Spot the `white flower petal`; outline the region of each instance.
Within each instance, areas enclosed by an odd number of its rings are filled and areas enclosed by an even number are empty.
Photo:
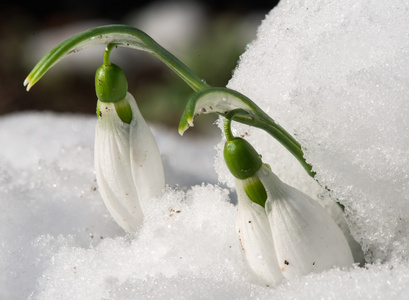
[[[269,220],[278,262],[283,274],[287,278],[291,278],[298,275],[304,275],[314,271],[318,272],[329,269],[335,266],[344,267],[352,266],[353,262],[352,254],[347,241],[342,231],[328,213],[315,201],[308,196],[284,183],[264,165],[257,174],[264,185],[266,189],[268,196],[265,209]]]
[[[100,112],[96,127],[95,146],[95,167],[97,180],[102,197],[109,211],[117,223],[128,232],[136,232],[143,222],[143,211],[139,201],[159,195],[164,186],[164,176],[161,158],[155,141],[148,126],[140,113],[134,98],[128,93],[125,99],[130,104],[133,116],[131,124],[124,123],[119,117],[113,103],[101,103]]]
[[[141,114],[134,98],[128,92],[129,102],[131,106],[133,115],[131,124],[130,125],[130,150],[131,170],[135,186],[138,192],[140,202],[143,210],[145,202],[154,197],[160,196],[165,185],[165,177],[160,153],[155,139],[148,125]]]
[[[325,197],[320,203],[320,204],[331,216],[343,232],[346,238],[351,250],[355,263],[359,263],[362,267],[365,263],[365,259],[363,251],[361,246],[354,238],[351,233],[345,218],[344,213],[340,206],[335,202],[329,198]]]
[[[267,216],[263,207],[251,201],[244,190],[240,179],[236,179],[236,189],[238,197],[238,206],[237,223],[236,225],[245,261],[250,270],[254,273],[256,280],[260,283],[265,284],[270,286],[274,286],[281,282],[283,278],[279,268]]]

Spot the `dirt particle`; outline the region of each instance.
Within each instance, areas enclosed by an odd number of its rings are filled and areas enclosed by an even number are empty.
[[[169,213],[169,217],[171,217],[175,214],[174,213],[178,214],[181,213],[181,210],[176,210],[170,207],[169,209],[170,215]]]

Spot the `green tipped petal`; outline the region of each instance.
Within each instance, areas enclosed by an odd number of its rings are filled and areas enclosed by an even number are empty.
[[[126,97],[120,101],[112,103],[118,116],[121,120],[123,122],[129,124],[131,123],[133,115],[132,113],[132,109],[127,98]],[[102,117],[101,106],[102,108],[105,103],[110,103],[108,102],[101,102],[99,99],[97,102],[97,115],[98,119]]]
[[[260,206],[265,207],[265,203],[267,199],[267,192],[258,176],[254,175],[242,181],[242,182],[244,190],[249,198],[255,203],[259,204]]]
[[[118,102],[115,102],[114,105],[117,113],[120,119],[125,123],[130,124],[132,120],[132,110],[128,101],[124,98],[124,99]]]

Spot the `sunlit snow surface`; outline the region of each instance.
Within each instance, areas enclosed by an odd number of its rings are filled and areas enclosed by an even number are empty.
[[[296,136],[305,149],[307,159],[312,165],[321,184],[328,187],[336,198],[345,206],[353,232],[368,252],[370,260],[388,260],[395,256],[406,260],[408,255],[409,215],[409,42],[408,24],[409,3],[402,1],[390,1],[384,4],[373,1],[351,1],[325,4],[326,1],[305,1],[300,4],[293,4],[283,1],[279,7],[273,10],[259,29],[259,37],[244,55],[230,85],[253,99],[269,112],[274,119]],[[248,140],[257,142],[265,158],[286,182],[295,185],[292,172],[288,172],[288,161],[282,159],[275,144],[267,145],[256,131]]]
[[[206,138],[198,140],[190,135],[179,137],[175,130],[153,129],[164,159],[168,182],[171,186],[160,199],[153,200],[147,209],[144,227],[136,235],[127,235],[114,222],[105,208],[97,190],[93,168],[93,145],[95,118],[43,113],[25,113],[0,117],[0,204],[0,299],[217,299],[379,299],[405,299],[409,293],[408,232],[409,208],[408,183],[409,49],[408,20],[409,5],[402,2],[344,1],[339,4],[320,1],[304,1],[299,4],[283,1],[266,18],[259,29],[258,38],[244,54],[229,86],[242,92],[258,103],[278,122],[296,136],[305,148],[307,157],[318,174],[317,179],[331,190],[332,199],[337,199],[346,206],[347,218],[353,234],[366,249],[367,267],[348,270],[331,270],[286,281],[274,289],[253,284],[242,262],[235,230],[236,207],[231,203],[229,190],[218,186],[217,179],[230,186],[232,182],[219,155],[216,155],[216,173],[213,167],[214,145],[221,146],[219,139]],[[236,126],[236,134],[245,136],[257,149],[281,179],[313,196],[326,197],[316,183],[307,176],[295,160],[267,135],[259,130]]]

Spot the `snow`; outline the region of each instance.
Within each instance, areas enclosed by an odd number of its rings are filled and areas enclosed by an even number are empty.
[[[258,38],[241,58],[241,62],[229,85],[253,99],[269,112],[276,121],[296,136],[305,149],[306,158],[312,164],[320,183],[330,189],[333,197],[345,205],[348,219],[354,236],[359,240],[368,254],[367,261],[389,260],[396,255],[407,259],[409,208],[406,204],[409,196],[408,121],[409,106],[408,102],[409,78],[408,66],[409,40],[407,32],[407,15],[409,4],[394,0],[386,5],[369,1],[334,3],[307,1],[299,3],[284,0],[271,13],[259,29]],[[259,144],[266,160],[283,180],[292,185],[298,184],[297,172],[288,172],[288,162],[277,153],[282,150],[273,143],[267,147],[262,145],[260,133],[256,132],[248,140]],[[309,189],[304,181],[299,189]]]
[[[232,180],[221,160],[220,149],[223,142],[217,137],[194,138],[187,133],[182,139],[175,131],[155,126],[153,131],[163,156],[166,175],[169,185],[163,196],[151,202],[147,208],[144,226],[136,235],[126,234],[110,217],[98,192],[93,167],[93,144],[96,117],[61,114],[27,112],[0,117],[0,200],[2,209],[0,213],[0,299],[305,299],[405,299],[409,290],[409,262],[408,150],[409,68],[408,3],[397,1],[382,2],[364,1],[283,1],[267,15],[259,29],[257,38],[244,53],[229,85],[250,97],[302,143],[308,160],[317,172],[317,179],[332,191],[326,194],[284,149],[262,131],[235,124],[235,133],[245,135],[281,179],[318,199],[327,198],[340,201],[346,208],[346,217],[352,233],[366,251],[367,266],[342,270],[334,269],[285,281],[275,289],[254,284],[243,264],[235,230],[236,209],[230,190],[224,186],[232,186]]]

